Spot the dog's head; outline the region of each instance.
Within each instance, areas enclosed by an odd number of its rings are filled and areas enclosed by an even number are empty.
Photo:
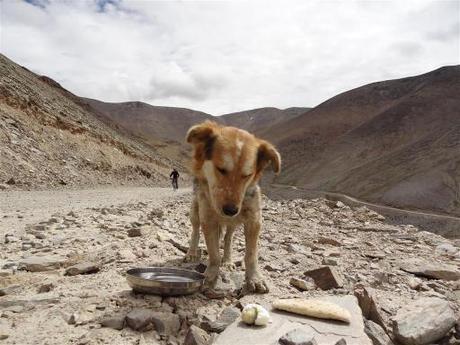
[[[239,214],[247,188],[259,180],[265,167],[271,164],[275,173],[279,173],[281,166],[281,159],[279,154],[272,144],[257,138],[253,135],[243,130],[232,127],[221,126],[213,122],[207,121],[201,124],[191,127],[187,133],[186,140],[194,146],[193,171],[196,177],[207,181],[212,205],[219,215],[231,217]]]

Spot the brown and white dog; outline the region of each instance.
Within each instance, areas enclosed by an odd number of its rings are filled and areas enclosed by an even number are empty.
[[[189,129],[186,138],[187,142],[193,145],[194,151],[192,162],[192,170],[196,183],[195,193],[190,214],[193,230],[186,259],[191,260],[197,259],[200,225],[203,232],[209,256],[208,266],[206,270],[204,288],[209,289],[214,287],[218,276],[221,263],[219,251],[219,242],[222,229],[226,227],[223,264],[231,264],[231,250],[233,231],[237,225],[243,224],[245,239],[245,262],[246,292],[252,292],[263,293],[268,292],[268,287],[258,269],[258,240],[261,228],[262,219],[261,212],[261,194],[258,182],[266,166],[271,163],[275,173],[279,173],[281,166],[281,159],[279,154],[272,144],[257,138],[246,131],[233,127],[221,126],[213,122],[207,121]]]

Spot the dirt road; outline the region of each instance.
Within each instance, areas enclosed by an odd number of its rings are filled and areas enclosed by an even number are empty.
[[[18,229],[22,228],[27,224],[41,221],[56,213],[60,213],[65,214],[71,211],[77,212],[89,208],[107,207],[140,202],[155,203],[190,192],[190,189],[180,189],[174,192],[171,188],[133,187],[109,187],[107,188],[76,190],[25,191],[8,191],[0,192],[0,236],[4,236],[8,231],[13,231],[17,234]]]

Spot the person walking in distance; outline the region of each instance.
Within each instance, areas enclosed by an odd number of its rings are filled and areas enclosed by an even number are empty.
[[[179,174],[178,172],[174,167],[173,170],[170,175],[170,179],[172,180],[172,185],[174,190],[178,189],[178,179],[180,175]]]

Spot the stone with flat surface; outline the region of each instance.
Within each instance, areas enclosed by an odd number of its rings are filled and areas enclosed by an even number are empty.
[[[62,267],[67,263],[67,259],[63,257],[57,256],[33,256],[22,260],[19,263],[19,268],[28,271],[33,272],[37,272],[48,271],[58,269]]]
[[[334,288],[339,288],[343,286],[343,282],[342,279],[338,273],[335,268],[328,266],[324,266],[316,269],[310,270],[305,272],[304,275],[313,279],[317,286],[323,290],[326,290]]]
[[[325,345],[335,345],[342,337],[348,345],[372,345],[372,343],[364,332],[364,325],[361,311],[358,305],[356,297],[348,295],[346,296],[334,296],[322,297],[323,300],[335,303],[349,311],[351,315],[351,320],[350,325],[340,322],[316,319],[291,313],[275,311],[270,305],[265,305],[270,312],[272,322],[265,327],[257,327],[245,325],[240,319],[237,319],[222,332],[214,344],[219,345],[249,344],[258,345],[269,345],[278,344],[279,339],[291,331],[297,329],[303,332],[307,336],[312,336],[318,344]]]
[[[457,266],[443,263],[426,261],[426,260],[415,258],[402,261],[399,264],[400,269],[407,272],[420,276],[431,278],[438,279],[453,281],[460,279],[460,271]]]

